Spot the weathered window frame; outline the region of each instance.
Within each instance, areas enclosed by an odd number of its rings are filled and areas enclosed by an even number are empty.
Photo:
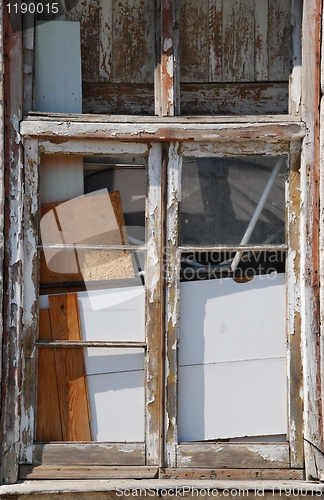
[[[320,157],[319,115],[320,86],[321,0],[303,0],[303,24],[302,67],[298,53],[295,58],[290,89],[290,116],[265,117],[249,117],[189,118],[162,118],[177,113],[175,102],[178,92],[168,92],[176,87],[176,71],[168,73],[166,69],[175,68],[176,44],[166,52],[162,51],[164,37],[174,36],[163,19],[172,18],[173,0],[162,1],[162,28],[156,44],[161,47],[161,61],[156,72],[156,98],[158,119],[114,119],[104,116],[35,117],[23,122],[21,132],[27,142],[50,140],[54,147],[64,147],[65,141],[74,138],[76,142],[89,139],[132,141],[157,141],[166,142],[196,140],[240,143],[243,152],[245,144],[255,141],[269,142],[290,141],[291,180],[290,214],[295,214],[289,222],[291,242],[296,249],[287,265],[290,273],[293,304],[288,310],[290,324],[293,329],[291,347],[294,359],[300,362],[297,374],[291,365],[291,389],[300,398],[299,386],[301,366],[303,386],[303,408],[298,409],[303,415],[303,436],[296,436],[297,447],[293,451],[291,463],[300,464],[301,447],[305,453],[306,479],[324,479],[324,463],[321,451],[323,441],[322,416],[322,349],[320,317],[321,313],[319,276],[323,276],[323,262],[319,260],[319,209],[319,191],[324,189],[319,183]],[[14,412],[20,416],[20,361],[23,343],[22,392],[34,381],[30,360],[34,350],[33,331],[26,322],[23,336],[21,332],[22,316],[22,293],[29,294],[35,262],[31,261],[28,241],[37,224],[37,191],[30,170],[35,161],[35,150],[26,154],[25,170],[26,174],[24,202],[26,217],[22,220],[20,207],[23,197],[23,180],[21,146],[17,132],[17,123],[22,117],[20,104],[23,100],[21,89],[13,80],[18,68],[22,71],[21,50],[22,38],[19,34],[15,39],[7,73],[7,88],[11,90],[7,106],[11,126],[6,153],[16,151],[10,161],[7,190],[8,203],[7,238],[12,248],[6,261],[8,298],[6,305],[7,316],[4,337],[4,349],[5,361],[3,377],[2,431],[3,439],[3,478],[5,482],[15,482],[18,476],[19,442],[23,441],[22,450],[26,463],[31,460],[31,432],[24,408],[32,416],[34,400],[25,396],[21,421],[23,432],[20,436],[20,417],[13,421],[10,416]],[[174,429],[166,421],[166,460],[160,451],[160,465],[167,466],[165,478],[180,473],[174,470]],[[167,345],[172,346],[176,340],[176,311],[170,311],[167,323]],[[162,170],[166,175],[166,165],[169,160],[169,178],[173,176],[172,156],[168,159],[167,148],[163,146]],[[31,55],[32,37],[29,32],[24,38],[24,50],[26,61]],[[169,215],[177,209],[170,192],[167,205]],[[24,319],[30,320],[36,312],[24,310]],[[300,34],[300,27],[297,22],[294,37],[298,41]],[[174,407],[175,401],[170,397],[167,401],[167,409]],[[25,109],[30,109],[28,103],[31,93],[26,92]],[[15,235],[25,233],[24,244],[20,237],[15,244]],[[26,73],[26,84],[31,89],[31,79]],[[165,392],[167,398],[175,392],[170,390]],[[202,471],[191,471],[200,478]],[[234,477],[227,470],[226,477]],[[295,431],[292,425],[290,431],[293,436]],[[169,243],[172,247],[173,231]],[[7,380],[15,380],[10,386]],[[173,95],[175,100],[168,100]]]

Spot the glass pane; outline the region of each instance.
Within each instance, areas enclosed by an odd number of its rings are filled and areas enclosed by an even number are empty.
[[[281,244],[285,243],[285,178],[286,162],[284,157],[243,156],[227,158],[196,158],[184,159],[182,173],[182,194],[180,206],[181,219],[180,238],[181,245],[194,245],[201,246],[214,245]]]

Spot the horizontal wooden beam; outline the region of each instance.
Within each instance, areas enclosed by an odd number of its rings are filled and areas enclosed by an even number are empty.
[[[21,465],[19,471],[19,478],[22,479],[91,479],[124,479],[128,478],[133,479],[153,479],[157,477],[158,473],[158,467],[132,467],[96,466],[45,466]]]
[[[126,465],[135,466],[145,466],[145,443],[126,443],[88,442],[63,442],[61,443],[35,443],[32,461],[34,466],[38,465],[59,466],[81,466],[90,464],[94,466],[105,465],[122,466]]]
[[[159,123],[131,123],[85,122],[74,121],[70,118],[63,117],[57,121],[31,120],[24,120],[21,125],[21,134],[26,138],[38,138],[52,140],[56,143],[70,139],[98,139],[148,142],[155,141],[239,141],[260,140],[268,142],[297,141],[301,140],[305,134],[305,128],[303,123],[285,121],[277,123],[254,123],[253,121],[245,123],[210,123],[189,123],[182,127],[176,123],[160,121]]]
[[[38,347],[53,347],[57,348],[64,347],[64,348],[69,347],[77,347],[84,348],[88,347],[113,348],[146,348],[146,343],[138,341],[139,342],[133,341],[126,342],[114,341],[56,341],[52,341],[40,340],[35,342]]]
[[[206,480],[211,479],[218,479],[216,480],[225,479],[236,480],[240,479],[247,480],[245,479],[274,480],[304,480],[304,469],[253,469],[249,468],[245,469],[215,469],[199,468],[195,469],[181,468],[164,468],[159,471],[159,479],[174,479],[189,480],[202,479]]]
[[[216,468],[238,468],[242,469],[251,468],[290,468],[289,457],[289,443],[248,443],[244,444],[234,443],[222,443],[208,444],[202,443],[198,444],[190,443],[185,443],[177,446],[177,466],[194,468],[207,467],[212,466]]]

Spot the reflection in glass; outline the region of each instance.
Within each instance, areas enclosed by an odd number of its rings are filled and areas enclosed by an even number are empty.
[[[279,158],[257,156],[227,158],[196,158],[184,159],[182,173],[182,194],[180,206],[181,218],[180,240],[182,245],[228,245],[251,244],[285,244],[285,157]]]

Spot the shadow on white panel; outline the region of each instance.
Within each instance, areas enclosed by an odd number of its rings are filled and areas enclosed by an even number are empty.
[[[93,441],[128,442],[144,442],[144,370],[140,371],[134,371],[87,376],[89,392],[91,416],[91,433]]]
[[[274,358],[246,361],[187,366],[179,367],[179,441],[195,441],[231,438],[245,436],[270,435],[287,434],[287,421],[286,362],[285,358]]]

